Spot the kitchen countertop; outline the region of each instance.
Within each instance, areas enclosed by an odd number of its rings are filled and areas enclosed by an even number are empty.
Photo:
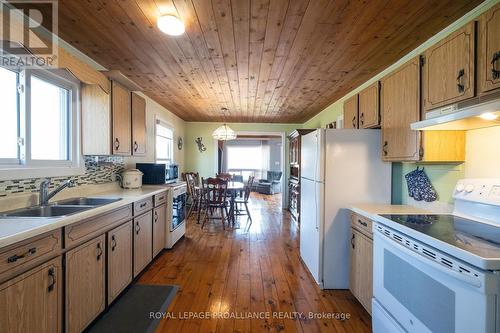
[[[351,210],[356,213],[369,219],[374,219],[374,215],[387,214],[429,214],[433,212],[408,205],[401,205],[379,204],[358,204],[350,207],[350,211]]]
[[[72,197],[81,196],[115,198],[122,198],[122,200],[80,212],[72,215],[55,218],[4,218],[0,219],[0,248],[34,237],[83,220],[97,216],[127,205],[139,200],[149,197],[162,192],[173,186],[178,186],[179,183],[169,185],[148,185],[138,189],[123,189],[117,186],[111,186],[104,187],[102,192],[97,191],[90,194],[90,195],[83,190],[81,192],[77,190],[70,191]],[[62,200],[62,196],[57,196],[53,201]]]

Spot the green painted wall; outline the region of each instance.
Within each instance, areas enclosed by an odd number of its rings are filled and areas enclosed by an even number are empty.
[[[221,123],[201,122],[187,122],[185,129],[185,170],[189,171],[193,170],[199,172],[201,176],[206,177],[215,175],[216,170],[216,158],[215,143],[212,137],[212,132],[218,127],[222,125]],[[298,128],[302,128],[302,124],[278,124],[256,123],[227,123],[231,128],[238,132],[252,132],[256,131],[261,132],[283,132],[287,134]],[[200,152],[195,141],[197,137],[202,137],[205,146],[208,150]],[[285,140],[285,166],[288,162],[288,140]]]

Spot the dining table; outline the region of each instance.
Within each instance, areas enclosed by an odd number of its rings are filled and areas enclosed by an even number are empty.
[[[245,189],[245,185],[243,182],[233,181],[228,181],[227,184],[227,193],[229,196],[230,209],[229,213],[231,222],[234,226],[235,222],[235,200],[239,193]],[[201,211],[202,210],[198,208],[197,223],[200,223]],[[196,187],[195,185],[195,190],[200,191],[201,193],[202,189],[198,184]],[[200,200],[202,200],[203,196],[203,192],[200,196]]]

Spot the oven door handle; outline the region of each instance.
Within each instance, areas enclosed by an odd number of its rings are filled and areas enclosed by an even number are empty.
[[[400,250],[407,255],[416,259],[422,263],[431,267],[437,270],[454,278],[477,288],[481,288],[482,284],[480,279],[465,275],[455,271],[430,259],[428,259],[422,255],[411,250],[384,235],[378,235],[384,241],[390,241],[390,244],[397,249]]]

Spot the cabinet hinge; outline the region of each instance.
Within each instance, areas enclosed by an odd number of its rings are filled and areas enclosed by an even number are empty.
[[[17,91],[19,95],[20,94],[24,93],[24,86],[23,84],[19,84],[17,87]]]
[[[24,146],[25,142],[24,138],[20,137],[19,138],[18,136],[17,141],[18,146]]]
[[[419,151],[419,155],[420,159],[422,159],[424,155],[424,148],[422,147],[420,147]]]

